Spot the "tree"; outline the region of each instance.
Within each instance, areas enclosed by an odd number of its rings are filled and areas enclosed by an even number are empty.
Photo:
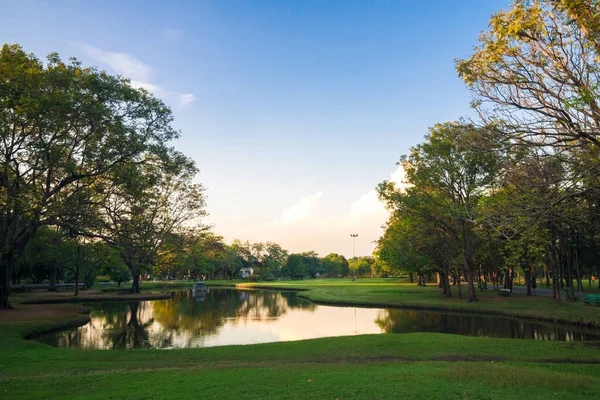
[[[49,55],[45,65],[33,55],[26,54],[19,45],[4,45],[0,52],[0,168],[0,308],[8,308],[9,285],[17,258],[41,226],[55,223],[59,219],[65,203],[58,200],[69,198],[76,183],[91,189],[97,181],[116,169],[141,162],[151,154],[161,153],[167,150],[169,141],[179,136],[171,126],[171,112],[162,102],[143,90],[133,88],[127,79],[110,75],[92,68],[84,68],[75,59],[66,64],[54,53]]]
[[[140,275],[151,271],[160,258],[160,251],[175,232],[184,229],[187,222],[197,221],[205,215],[205,203],[202,185],[192,183],[196,170],[192,161],[180,154],[172,151],[155,163],[146,163],[140,168],[132,169],[125,174],[119,171],[119,176],[110,181],[111,186],[103,189],[104,196],[99,204],[102,208],[96,229],[82,234],[101,238],[113,247],[118,248],[133,277],[132,293],[139,293]],[[113,184],[120,181],[120,185]]]
[[[425,142],[413,147],[410,154],[400,159],[409,185],[403,190],[397,189],[393,183],[385,182],[379,186],[379,194],[393,212],[402,217],[403,214],[413,215],[434,224],[436,229],[443,231],[455,244],[460,251],[469,286],[469,301],[477,301],[473,279],[474,264],[473,257],[473,245],[476,233],[475,228],[479,202],[494,184],[499,166],[498,154],[487,149],[493,149],[493,138],[485,128],[478,128],[471,124],[455,122],[434,125],[430,130]]]
[[[373,257],[367,256],[363,256],[365,257],[360,257],[351,259],[349,263],[349,267],[350,271],[354,271],[356,276],[364,277],[368,277],[371,273],[371,268],[375,261]]]
[[[349,264],[346,258],[342,255],[331,253],[324,257],[321,261],[322,266],[325,273],[330,277],[347,276],[349,271]]]
[[[313,279],[319,276],[324,273],[324,269],[321,263],[321,260],[316,252],[312,251],[308,251],[310,252],[305,252],[301,254],[303,264],[306,268],[307,273]]]
[[[266,242],[264,250],[265,254],[263,255],[262,266],[263,271],[261,275],[264,277],[269,277],[274,275],[279,276],[282,268],[286,261],[288,256],[288,251],[282,248],[279,244],[272,242]]]
[[[582,146],[598,147],[600,143],[597,126],[600,121],[600,108],[597,100],[600,94],[599,76],[597,67],[598,49],[598,2],[586,2],[575,0],[551,1],[534,1],[516,0],[510,10],[497,13],[490,20],[491,29],[480,37],[480,42],[471,58],[457,61],[457,71],[476,95],[475,106],[486,121],[496,120],[505,135],[522,143],[537,146],[552,146],[558,149]],[[485,104],[492,105],[492,109],[486,111]]]
[[[308,273],[306,265],[304,263],[304,257],[300,254],[290,254],[287,259],[286,264],[284,270],[284,274],[292,279],[303,279]]]

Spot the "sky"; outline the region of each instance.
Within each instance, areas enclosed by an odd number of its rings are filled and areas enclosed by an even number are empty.
[[[0,0],[0,40],[7,43],[17,43],[40,58],[57,51],[64,60],[74,56],[84,64],[127,77],[134,86],[148,89],[172,108],[175,126],[182,134],[173,146],[195,160],[201,172],[196,179],[206,187],[208,218],[204,221],[227,240],[275,241],[293,253],[313,250],[323,256],[333,252],[350,256],[370,255],[389,215],[377,198],[375,188],[382,180],[402,180],[402,172],[395,163],[425,136],[429,126],[471,115],[469,92],[454,70],[454,59],[468,57],[492,14],[510,6],[510,0],[326,1],[297,0],[195,1],[68,1]],[[358,234],[354,249],[350,233]]]

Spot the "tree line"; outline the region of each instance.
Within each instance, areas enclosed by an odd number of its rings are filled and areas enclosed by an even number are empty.
[[[600,5],[596,1],[552,0],[527,1],[516,0],[508,11],[501,11],[491,17],[488,31],[483,33],[470,58],[455,61],[457,72],[471,90],[477,118],[437,124],[430,129],[423,142],[413,147],[399,160],[407,179],[400,185],[385,181],[378,186],[379,195],[391,211],[384,235],[378,241],[378,256],[387,262],[418,275],[420,285],[429,274],[439,274],[442,293],[452,297],[452,283],[467,280],[468,301],[477,301],[476,285],[487,283],[511,288],[514,276],[523,272],[529,296],[532,284],[542,283],[553,289],[554,298],[575,300],[575,290],[584,291],[583,279],[600,275],[600,103]],[[459,283],[456,287],[458,298],[463,297]]]
[[[158,250],[153,262],[138,270],[143,279],[154,280],[177,279],[198,280],[239,279],[243,268],[251,269],[252,273],[247,279],[253,281],[269,281],[277,279],[288,279],[356,277],[388,277],[392,272],[383,262],[368,256],[348,260],[342,255],[332,253],[322,258],[316,252],[290,253],[275,242],[253,243],[236,240],[228,245],[222,237],[205,228],[187,229],[171,233]],[[12,283],[17,287],[23,283],[49,283],[52,289],[57,283],[66,282],[75,283],[75,296],[81,284],[85,290],[97,282],[115,282],[119,284],[130,281],[133,277],[120,249],[100,240],[75,241],[63,232],[61,226],[44,226],[39,229],[19,257],[13,270]]]

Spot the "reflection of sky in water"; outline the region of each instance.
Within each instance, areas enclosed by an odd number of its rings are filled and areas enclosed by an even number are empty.
[[[357,334],[368,334],[383,333],[383,329],[375,324],[380,309],[364,309],[318,306],[314,313],[301,310],[293,310],[280,317],[265,320],[257,319],[250,319],[236,324],[234,319],[228,319],[217,335],[212,335],[201,339],[204,347],[224,345],[243,344],[299,340],[335,336],[347,336]],[[172,347],[189,347],[184,344],[174,342]]]
[[[231,289],[213,289],[195,298],[190,291],[175,292],[173,299],[152,302],[122,303],[106,303],[92,305],[91,322],[76,329],[45,335],[38,339],[45,343],[60,347],[109,349],[118,348],[171,348],[204,347],[298,340],[325,337],[364,334],[421,332],[436,332],[488,337],[525,338],[541,340],[600,340],[600,331],[588,329],[503,318],[409,310],[319,306],[299,298],[295,294],[264,291],[239,291]]]

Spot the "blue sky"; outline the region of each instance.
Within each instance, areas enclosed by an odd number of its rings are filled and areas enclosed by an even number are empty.
[[[129,76],[136,85],[148,88],[174,108],[175,126],[183,132],[175,147],[195,159],[202,173],[197,178],[207,186],[209,221],[227,240],[276,241],[292,251],[317,250],[322,256],[334,251],[350,256],[353,251],[348,233],[358,232],[357,255],[370,254],[387,215],[374,198],[373,188],[396,171],[395,162],[421,139],[431,125],[469,115],[469,93],[454,71],[454,58],[468,56],[492,13],[510,7],[510,0],[400,1],[127,1],[3,1],[0,16],[0,37],[3,42],[18,43],[41,58],[55,50],[65,59],[73,55],[88,65]]]

